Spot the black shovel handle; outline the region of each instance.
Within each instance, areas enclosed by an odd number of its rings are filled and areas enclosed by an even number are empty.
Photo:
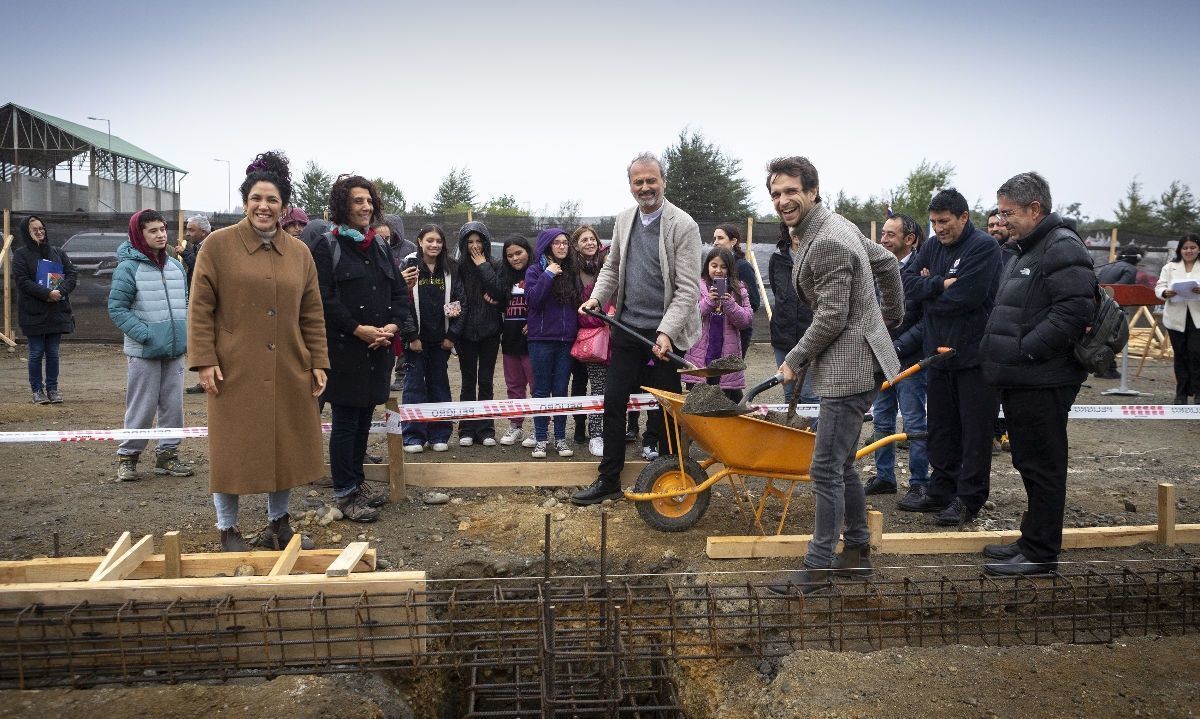
[[[620,329],[638,341],[650,348],[653,349],[657,346],[655,342],[643,336],[634,329],[610,316],[604,313],[589,309],[583,309],[584,313],[601,320],[610,325]],[[675,352],[667,352],[666,354],[669,359],[689,369],[698,369]]]
[[[780,384],[784,381],[782,373],[777,373],[764,381],[754,386],[747,391],[743,404],[747,405],[759,394]]]

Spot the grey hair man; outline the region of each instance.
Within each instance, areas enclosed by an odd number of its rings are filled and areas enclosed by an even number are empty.
[[[866,238],[853,223],[827,209],[820,198],[818,171],[806,157],[776,158],[768,166],[767,185],[774,207],[791,234],[799,237],[791,281],[800,299],[812,308],[813,320],[779,369],[785,381],[794,381],[804,370],[812,374],[814,392],[821,397],[810,475],[815,499],[814,529],[801,570],[791,573],[784,584],[769,585],[769,591],[785,595],[794,588],[805,594],[826,587],[830,573],[866,576],[871,570],[864,489],[854,467],[854,450],[864,422],[864,412],[870,407],[885,376],[892,380],[901,370],[888,328],[903,321],[904,291],[896,257],[884,247]],[[841,555],[834,554],[840,534],[845,540]]]
[[[664,198],[666,183],[661,162],[653,154],[644,153],[635,157],[626,170],[630,191],[638,205],[617,215],[609,253],[599,272],[590,297],[579,308],[580,313],[600,310],[611,301],[617,317],[654,345],[652,349],[620,330],[613,333],[610,346],[611,357],[604,396],[603,455],[596,482],[571,497],[573,504],[587,505],[621,497],[620,477],[625,457],[626,408],[631,393],[643,385],[674,392],[681,392],[680,376],[667,357],[668,352],[682,353],[700,337],[700,320],[698,307],[701,260],[701,240],[698,226],[691,216]],[[666,455],[669,424],[661,411],[648,416],[647,433],[659,437],[659,452]]]
[[[980,347],[984,380],[998,388],[1008,427],[1013,465],[1021,475],[1029,502],[1021,526],[1021,536],[1014,544],[985,546],[983,554],[999,563],[985,565],[985,572],[999,575],[1024,575],[1042,573],[1054,568],[1061,550],[1068,454],[1067,420],[1070,408],[1087,373],[1074,356],[1073,345],[1082,335],[1092,315],[1097,288],[1090,255],[1079,237],[1058,214],[1051,211],[1052,199],[1047,181],[1035,171],[1012,176],[997,191],[998,214],[1017,246],[1017,257],[1006,265]]]

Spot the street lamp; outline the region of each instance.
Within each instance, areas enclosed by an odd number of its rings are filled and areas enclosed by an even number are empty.
[[[229,202],[227,209],[228,212],[232,212],[232,206],[231,175],[230,162],[231,161],[217,158],[213,158],[214,161],[223,162],[227,165],[227,202]]]
[[[107,144],[108,160],[110,164],[110,170],[113,182],[116,183],[117,179],[117,174],[114,160],[112,155],[111,142],[111,121],[107,118],[88,116],[89,120],[106,122]],[[114,185],[114,193],[117,192],[115,183]]]

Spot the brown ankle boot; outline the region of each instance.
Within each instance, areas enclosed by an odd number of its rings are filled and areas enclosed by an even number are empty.
[[[290,526],[290,515],[284,515],[281,519],[270,521],[268,525],[254,540],[255,544],[269,549],[284,550],[296,532]],[[301,549],[312,549],[315,545],[309,537],[301,535]]]
[[[832,568],[834,574],[845,577],[861,577],[870,576],[873,570],[870,558],[870,544],[857,547],[844,547],[843,551],[835,558]]]
[[[245,541],[237,527],[220,530],[220,538],[221,550],[224,552],[241,552],[250,551],[250,547]]]

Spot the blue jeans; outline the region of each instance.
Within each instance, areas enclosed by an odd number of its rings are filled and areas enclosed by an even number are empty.
[[[814,394],[812,387],[812,376],[810,372],[806,377],[798,400],[798,404],[819,404],[820,398]],[[789,350],[782,350],[776,347],[772,347],[774,355],[776,368],[783,364]],[[790,402],[795,382],[794,381],[784,383],[784,402]]]
[[[423,351],[417,352],[406,349],[404,356],[406,367],[403,395],[403,402],[407,405],[431,402],[447,402],[452,399],[448,374],[449,350],[442,349],[440,344],[424,343]],[[445,421],[433,422],[406,421],[401,424],[404,444],[447,443],[452,432],[453,424]]]
[[[217,529],[230,529],[238,525],[240,499],[238,494],[220,493],[212,493],[217,516]],[[289,514],[288,507],[290,499],[291,489],[286,489],[267,493],[267,516],[270,521],[276,521]]]
[[[872,406],[875,439],[893,434],[896,429],[897,408],[903,418],[905,432],[923,432],[927,430],[925,403],[927,376],[922,372],[901,381],[894,386],[880,392]],[[908,443],[910,476],[910,488],[926,486],[929,480],[929,470],[926,439],[909,439]],[[890,444],[876,451],[875,458],[878,480],[895,485],[895,444]]]
[[[332,425],[329,442],[329,456],[335,497],[340,499],[356,491],[365,479],[363,465],[374,407],[361,408],[331,403],[332,417]]]
[[[570,354],[572,342],[538,341],[531,340],[528,344],[533,373],[533,397],[540,398],[555,396],[569,397],[569,385],[573,359]],[[545,442],[548,438],[549,416],[534,416],[535,440]],[[567,415],[554,416],[555,435],[559,439],[566,439]]]
[[[28,373],[31,390],[37,392],[43,389],[50,390],[57,390],[58,386],[60,351],[61,333],[28,336]],[[43,383],[42,366],[44,358],[45,364],[45,380]]]
[[[845,547],[859,547],[869,544],[864,488],[855,469],[855,451],[864,421],[864,413],[874,400],[877,390],[872,389],[863,393],[840,397],[823,397],[820,402],[820,411],[810,470],[810,476],[815,502],[814,530],[803,562],[807,568],[826,569],[832,566],[839,534],[843,535]]]

